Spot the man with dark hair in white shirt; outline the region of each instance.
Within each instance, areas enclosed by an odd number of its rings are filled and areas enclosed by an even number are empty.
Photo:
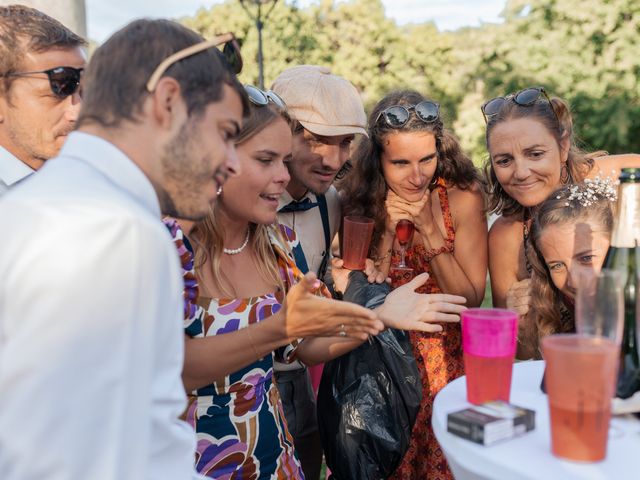
[[[22,5],[0,6],[0,196],[43,165],[46,160],[55,156],[74,127],[80,107],[80,82],[86,59],[84,48],[87,42],[56,20],[37,10]]]
[[[187,403],[181,379],[184,342],[182,330],[182,277],[176,250],[160,218],[161,213],[196,220],[206,215],[226,178],[238,171],[234,142],[248,108],[245,91],[216,47],[220,39],[204,42],[201,36],[174,22],[163,20],[138,20],[120,30],[94,53],[84,79],[84,104],[78,120],[78,131],[70,134],[58,157],[47,161],[41,170],[0,198],[0,214],[4,231],[0,261],[0,476],[2,480],[180,480],[194,478],[195,433],[178,418]]]

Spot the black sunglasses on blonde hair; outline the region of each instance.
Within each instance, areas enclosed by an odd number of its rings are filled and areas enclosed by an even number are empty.
[[[558,118],[555,109],[548,95],[543,87],[529,87],[515,93],[502,97],[502,96],[491,99],[484,103],[481,108],[486,123],[488,123],[488,119],[498,113],[506,102],[511,100],[518,105],[526,107],[534,104],[542,94],[546,98],[557,120]]]
[[[43,74],[47,75],[51,91],[58,98],[63,99],[76,93],[80,86],[82,73],[85,69],[66,66],[61,66],[50,69],[41,71],[21,72],[9,73],[4,76],[9,77],[23,77],[42,78],[35,75]]]
[[[415,112],[416,117],[426,123],[432,123],[438,120],[439,116],[439,104],[435,102],[425,100],[414,105],[405,106],[403,105],[394,105],[387,108],[380,112],[374,123],[377,124],[383,117],[386,124],[393,128],[401,128],[409,121],[411,109]]]

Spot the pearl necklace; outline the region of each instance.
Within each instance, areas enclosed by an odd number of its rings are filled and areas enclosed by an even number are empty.
[[[231,249],[223,248],[223,252],[226,254],[231,255],[235,255],[240,253],[244,250],[248,243],[250,235],[250,231],[248,228],[247,231],[245,239],[242,245],[239,247],[235,249]]]

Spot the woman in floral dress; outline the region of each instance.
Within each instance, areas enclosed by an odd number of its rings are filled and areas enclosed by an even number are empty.
[[[461,295],[466,298],[468,307],[480,305],[483,299],[487,272],[487,227],[479,176],[469,158],[464,155],[455,137],[444,129],[438,104],[411,90],[390,93],[374,107],[368,122],[369,138],[361,143],[354,156],[354,167],[341,186],[345,214],[368,216],[375,219],[371,256],[378,259],[379,268],[392,274],[392,287],[398,287],[402,280],[393,268],[400,261],[395,233],[396,224],[403,219],[410,220],[416,228],[406,254],[406,263],[415,275],[425,272],[430,274],[428,282],[418,291]],[[447,383],[464,374],[462,355],[460,325],[444,324],[440,332],[411,332],[410,337],[422,381],[423,399],[413,430],[409,449],[392,479],[436,480],[452,478],[444,456],[431,428],[431,414],[434,397]]]
[[[304,478],[287,429],[276,387],[273,382],[272,351],[311,333],[333,335],[337,338],[317,340],[356,346],[360,341],[345,336],[375,334],[382,326],[369,311],[330,301],[332,310],[339,304],[338,318],[329,319],[326,304],[312,303],[321,300],[307,292],[312,288],[328,296],[325,287],[307,285],[295,292],[292,288],[302,277],[290,255],[291,244],[296,241],[292,231],[271,224],[275,221],[277,201],[289,179],[285,163],[290,156],[292,140],[287,114],[268,100],[262,104],[251,104],[251,114],[235,142],[243,174],[228,180],[210,217],[195,225],[187,241],[177,222],[167,221],[180,253],[185,273],[185,326],[186,340],[183,382],[190,393],[185,419],[194,426],[197,435],[196,470],[209,478],[239,479]],[[286,296],[287,301],[299,306],[307,301],[314,311],[311,317],[318,320],[315,331],[311,331],[294,318],[285,317],[283,305]],[[281,355],[296,356],[298,348],[290,345]],[[345,317],[352,315],[363,324],[358,326]],[[195,263],[189,251],[188,247],[194,247]],[[344,330],[345,338],[337,337]]]

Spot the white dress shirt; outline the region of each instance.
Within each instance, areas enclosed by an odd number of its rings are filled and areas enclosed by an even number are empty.
[[[57,159],[50,160],[38,173],[0,198],[0,217],[3,223],[0,263],[0,464],[1,480],[175,480],[197,478],[194,469],[195,436],[191,427],[178,419],[187,402],[180,377],[183,363],[182,298],[183,283],[177,253],[167,229],[161,222],[159,205],[154,189],[140,169],[115,146],[97,137],[77,132],[71,134]]]
[[[34,170],[27,165],[1,146],[0,147],[0,197],[9,190],[9,189],[34,172]]]

